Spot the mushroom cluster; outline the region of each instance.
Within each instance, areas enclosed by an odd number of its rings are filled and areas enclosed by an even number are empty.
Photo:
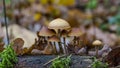
[[[86,43],[88,42],[84,41],[86,39],[83,39],[83,41],[81,40],[83,35],[84,35],[82,31],[81,32],[80,28],[75,27],[71,28],[70,24],[66,21],[62,19],[58,18],[54,20],[49,23],[48,26],[43,26],[39,32],[37,32],[38,40],[36,39],[35,38],[36,42],[35,41],[36,45],[35,46],[41,45],[38,47],[42,47],[40,46],[44,45],[46,46],[43,46],[43,50],[42,53],[45,54],[67,54],[72,52],[73,53],[78,54],[82,53],[90,55],[92,54],[91,51],[88,52],[87,48],[90,48],[86,46],[89,46]],[[92,43],[90,44],[94,46],[91,47],[95,47],[96,52],[94,52],[94,55],[99,56],[100,53],[103,52],[104,49],[99,52],[99,46],[103,45],[102,44],[102,42],[98,40],[97,40]]]
[[[36,44],[38,42],[37,46],[38,44],[42,44],[51,45],[52,47],[53,52],[52,53],[56,54],[60,53],[59,54],[67,53],[67,48],[66,37],[68,37],[68,33],[71,28],[71,27],[68,22],[62,19],[58,18],[54,20],[49,23],[48,27],[43,26],[39,32],[37,33],[38,39],[37,41],[36,39]],[[63,39],[63,43],[62,41]]]

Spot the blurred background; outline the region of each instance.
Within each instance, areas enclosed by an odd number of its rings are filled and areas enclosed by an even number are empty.
[[[120,45],[120,0],[5,0],[6,6],[6,10],[7,18],[6,16],[8,27],[8,31],[10,41],[11,41],[16,38],[19,37],[23,38],[26,43],[24,44],[28,45],[32,45],[34,43],[34,39],[37,37],[36,33],[38,30],[39,32],[42,27],[43,26],[47,26],[51,20],[58,18],[66,19],[64,20],[68,21],[71,26],[72,27],[76,27],[80,28],[84,35],[83,37],[87,37],[88,42],[89,41],[93,41],[95,39],[93,38],[99,39],[105,43],[111,46],[115,46]],[[0,0],[0,45],[8,43],[7,42],[7,40],[5,28],[4,13],[5,13],[3,10],[3,0]]]

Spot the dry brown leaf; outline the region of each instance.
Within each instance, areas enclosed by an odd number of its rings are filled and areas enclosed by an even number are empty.
[[[43,54],[48,55],[49,54],[53,54],[53,49],[51,45],[47,45],[44,49],[45,50],[33,49],[31,50],[31,54]]]
[[[108,63],[112,66],[115,66],[120,65],[120,47],[115,47],[117,48],[112,49],[111,53],[110,51],[106,59]]]
[[[24,43],[23,39],[19,38],[16,38],[13,42],[13,46],[12,46],[17,55],[22,55],[22,51],[23,49],[22,48],[24,44]]]
[[[1,53],[4,49],[4,43],[2,42],[0,42],[0,51]]]
[[[43,51],[41,52],[44,54],[52,54],[53,52],[53,50],[52,45],[47,45]]]
[[[33,49],[31,52],[31,54],[42,54],[42,51],[41,51],[37,49]]]
[[[8,33],[12,35],[13,36],[10,40],[10,41],[17,38],[22,38],[24,40],[24,44],[22,48],[27,48],[28,50],[31,46],[32,48],[33,43],[34,45],[35,40],[33,39],[37,38],[36,34],[24,28],[19,26],[20,25],[13,24],[11,25],[9,25],[8,28]],[[4,26],[3,31],[5,33],[6,33],[5,28]],[[10,36],[10,35],[9,34],[9,36]]]

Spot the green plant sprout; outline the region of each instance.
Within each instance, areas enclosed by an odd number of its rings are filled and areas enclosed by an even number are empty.
[[[64,58],[60,58],[60,56],[56,57],[58,58],[53,61],[51,66],[49,67],[52,68],[70,68],[71,57],[70,59],[71,56],[71,55]]]
[[[104,63],[98,60],[94,57],[93,58],[93,63],[91,64],[91,68],[108,68],[108,64],[106,63]]]
[[[95,0],[89,0],[89,1],[86,6],[87,8],[92,9],[96,8],[97,6],[97,2],[99,1]]]
[[[0,68],[13,68],[14,66],[14,62],[15,64],[18,60],[16,56],[15,51],[12,49],[12,45],[14,44],[10,44],[3,50],[4,51],[0,53],[0,57],[1,61],[0,64]]]

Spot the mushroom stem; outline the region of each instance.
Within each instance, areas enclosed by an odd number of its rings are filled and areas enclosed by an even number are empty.
[[[64,36],[63,38],[64,44],[65,54],[67,54],[66,44],[66,40]]]
[[[45,37],[43,37],[43,43],[45,43]]]
[[[63,49],[61,44],[61,40],[60,42],[58,42],[60,51],[61,55],[63,53]],[[55,31],[58,31],[57,35],[60,40],[61,34],[61,30],[59,29]]]
[[[45,39],[48,40],[49,36]],[[47,43],[48,45],[48,41],[46,41]],[[52,44],[51,41],[50,43]]]
[[[58,42],[60,51],[60,54],[63,54],[63,50],[62,47],[61,42]]]
[[[60,34],[59,33],[59,30],[57,29],[55,29],[56,35]]]
[[[57,43],[53,42],[54,46],[54,53],[57,54],[56,44]]]
[[[81,40],[78,40],[78,45],[82,44],[81,43]]]
[[[61,35],[61,31],[62,30],[58,29],[58,36],[60,39]]]
[[[96,57],[98,57],[98,46],[95,47],[96,53]]]
[[[72,41],[75,43],[73,43],[75,47],[76,41],[75,42],[76,36],[74,36],[74,40]]]
[[[42,37],[40,35],[39,42],[42,43]]]

